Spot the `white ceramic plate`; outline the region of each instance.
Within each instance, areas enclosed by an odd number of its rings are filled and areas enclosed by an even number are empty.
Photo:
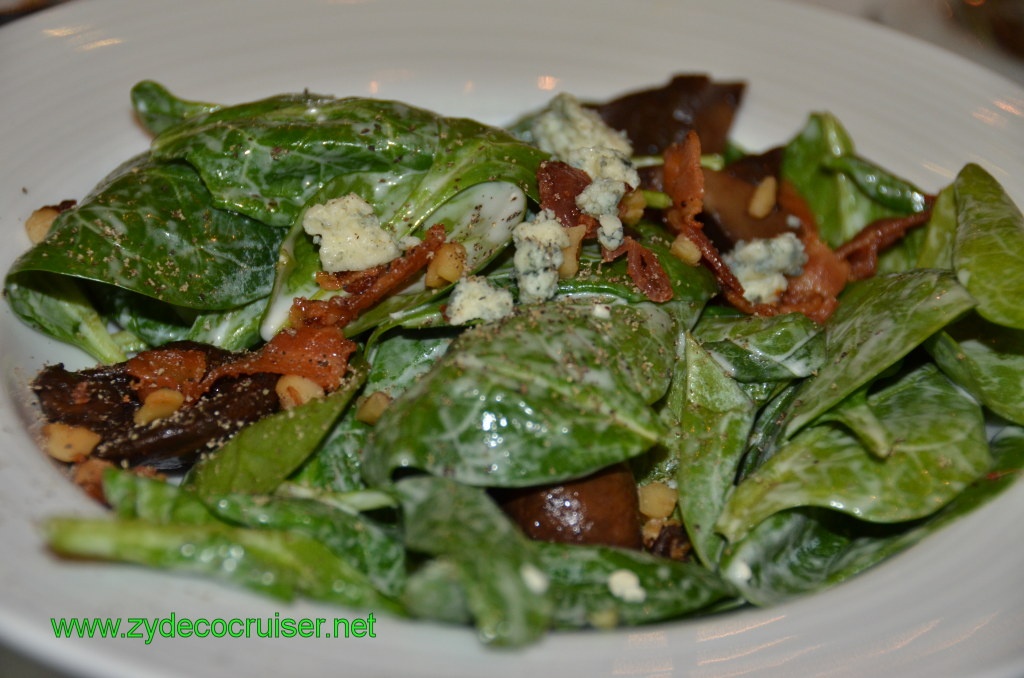
[[[872,25],[804,6],[739,0],[525,1],[436,0],[248,0],[79,0],[0,28],[0,219],[2,271],[29,244],[20,224],[38,206],[81,196],[119,162],[146,147],[147,138],[133,122],[127,91],[138,80],[153,77],[189,99],[235,102],[294,89],[401,99],[440,111],[501,124],[544,102],[558,89],[596,98],[663,82],[674,72],[707,72],[720,79],[743,78],[750,84],[735,138],[754,149],[788,140],[812,110],[830,109],[847,125],[863,154],[933,191],[948,183],[966,161],[982,163],[1024,205],[1024,90],[951,55]],[[293,607],[204,581],[124,566],[59,562],[44,552],[36,525],[46,515],[99,513],[32,447],[25,381],[43,361],[63,360],[82,367],[85,357],[27,331],[3,305],[0,320],[0,545],[0,639],[66,671],[102,676],[268,674],[563,676],[961,675],[1014,676],[1024,675],[1024,550],[1019,516],[1024,516],[1024,485],[883,566],[830,591],[772,609],[606,633],[558,634],[519,652],[497,652],[482,648],[470,631],[380,618],[374,640],[163,639],[55,640],[49,622],[53,616],[181,617],[336,616],[346,612],[299,603]]]

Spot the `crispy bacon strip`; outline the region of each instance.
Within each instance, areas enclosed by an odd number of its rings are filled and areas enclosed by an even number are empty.
[[[908,216],[880,219],[865,227],[853,238],[836,249],[836,255],[850,264],[849,281],[865,279],[876,274],[879,253],[904,237],[909,230],[927,222],[931,216],[931,207],[935,197],[928,196],[926,209]]]
[[[125,366],[126,371],[137,381],[132,384],[140,399],[144,401],[148,395],[157,390],[164,388],[180,391],[187,402],[195,401],[206,390],[201,384],[207,369],[206,357],[201,351],[184,349],[166,348],[143,351],[128,360]]]
[[[702,224],[695,218],[703,211],[704,177],[700,164],[701,148],[699,138],[691,130],[682,142],[669,147],[664,151],[663,181],[664,189],[672,201],[672,206],[665,211],[664,218],[671,229],[686,236],[701,251],[701,259],[714,275],[723,293],[729,301],[745,312],[751,313],[755,307],[745,300],[742,284],[725,263],[717,249],[705,233]]]
[[[332,326],[343,327],[352,321],[363,311],[373,306],[408,280],[412,275],[426,266],[435,253],[445,241],[446,234],[443,226],[439,224],[430,228],[420,244],[408,250],[405,255],[386,264],[366,270],[363,275],[354,277],[342,288],[350,292],[350,296],[336,296],[326,300],[313,300],[298,298],[294,301],[290,313],[291,324],[295,327],[309,326],[318,327]]]
[[[800,276],[789,279],[789,284],[778,304],[778,313],[801,312],[820,324],[829,318],[838,304],[837,297],[849,280],[849,265],[821,240],[813,213],[806,202],[789,182],[782,182],[778,196],[779,206],[788,214],[798,218],[800,225],[798,234],[808,259]]]
[[[576,199],[591,182],[590,176],[583,170],[559,161],[544,161],[538,169],[537,177],[541,208],[552,211],[565,229],[580,225],[588,227],[584,238],[596,237],[599,224],[596,218],[585,213],[576,205]]]
[[[203,379],[202,385],[206,391],[221,377],[263,373],[300,375],[307,378],[329,391],[338,387],[346,371],[349,357],[356,351],[357,345],[346,338],[339,327],[305,327],[282,330],[257,351],[241,355],[237,358],[211,369]]]
[[[627,256],[627,273],[640,290],[652,301],[663,302],[671,300],[674,295],[670,280],[661,265],[656,255],[630,236],[626,236],[622,245],[613,250],[603,249],[602,254],[602,260],[607,263],[616,260],[624,254]]]
[[[343,290],[351,294],[359,294],[373,283],[374,279],[380,275],[386,270],[386,264],[382,264],[362,271],[352,271],[334,272],[318,271],[315,275],[315,279],[319,287],[324,290],[333,291]]]
[[[704,174],[700,164],[701,154],[701,145],[697,134],[691,130],[687,134],[682,143],[674,144],[664,151],[664,191],[671,197],[673,204],[671,209],[675,214],[675,219],[680,223],[692,224],[699,228],[696,218],[703,210],[704,188]]]
[[[627,258],[627,271],[634,283],[650,300],[657,302],[666,302],[672,299],[674,294],[670,281],[660,262],[655,254],[631,237],[626,236],[625,242]]]

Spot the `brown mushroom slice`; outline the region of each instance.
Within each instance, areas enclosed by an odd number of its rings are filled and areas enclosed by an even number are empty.
[[[641,523],[636,482],[628,466],[622,462],[583,478],[544,486],[498,491],[496,497],[505,512],[517,523],[527,536],[535,540],[577,544],[603,545],[637,549],[642,548]]]
[[[131,423],[134,411],[139,407],[138,400],[133,397],[130,385],[132,379],[122,363],[78,372],[67,371],[62,364],[46,366],[33,381],[31,387],[37,398],[46,421],[84,427],[102,435],[106,432],[115,430]]]
[[[682,142],[688,131],[695,130],[700,137],[705,153],[720,153],[725,151],[729,132],[746,87],[742,82],[718,83],[703,75],[677,75],[665,86],[631,93],[594,107],[609,126],[626,133],[637,155],[660,155],[670,144]]]
[[[132,383],[136,380],[127,368],[127,361],[73,372],[66,370],[62,364],[46,366],[33,380],[31,387],[39,402],[46,421],[85,427],[104,436],[132,424],[134,414],[141,404]],[[231,356],[231,352],[212,346],[190,341],[177,341],[160,348],[203,352],[209,365],[220,364]]]
[[[245,426],[279,410],[280,405],[275,386],[279,375],[261,373],[221,379],[204,396],[188,407],[183,407],[166,417],[145,425],[128,427],[106,436],[93,453],[94,457],[117,462],[129,466],[145,464],[161,470],[188,467],[203,452],[215,449]]]
[[[763,154],[744,157],[730,164],[720,171],[704,169],[704,212],[701,216],[710,238],[723,252],[731,249],[737,242],[763,238],[772,238],[787,232],[795,232],[795,228],[788,223],[788,214],[778,200],[781,167],[782,149],[774,149]],[[767,209],[753,210],[751,205],[759,199],[758,192],[764,193],[763,189],[769,189],[770,200],[767,204]]]

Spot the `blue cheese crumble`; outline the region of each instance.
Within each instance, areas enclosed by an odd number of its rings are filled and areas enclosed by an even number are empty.
[[[520,223],[513,231],[513,241],[515,245],[515,252],[513,260],[518,287],[520,303],[531,303],[543,301],[552,298],[557,290],[559,275],[558,271],[563,262],[563,249],[570,245],[569,237],[552,212],[545,210],[539,213],[534,220]]]
[[[792,276],[800,275],[807,261],[807,257],[802,244],[795,234],[785,233],[774,238],[743,241],[737,243],[733,250],[723,256],[723,260],[737,277],[744,288],[744,297],[752,304],[777,302],[788,286],[787,275]]]
[[[594,181],[605,180],[610,180],[627,184],[632,187],[638,187],[640,183],[639,174],[631,162],[629,154],[624,153],[617,149],[595,145],[586,147],[578,147],[571,150],[565,155],[565,162],[586,172]]]
[[[497,288],[491,285],[486,278],[479,276],[469,276],[460,279],[453,289],[448,302],[446,313],[448,321],[451,325],[462,325],[474,320],[481,320],[485,322],[492,322],[508,316],[513,311],[513,296],[508,290]]]
[[[392,235],[383,229],[371,205],[354,193],[309,207],[303,216],[302,225],[305,232],[311,235],[319,246],[319,255],[322,269],[327,272],[362,271],[388,262],[401,255],[401,248]]]
[[[531,127],[532,138],[539,148],[561,159],[565,159],[572,149],[590,147],[604,147],[618,151],[627,157],[632,156],[632,147],[625,135],[609,127],[595,111],[586,108],[574,97],[567,93],[560,93],[551,100],[546,108],[534,118]]]
[[[567,156],[567,162],[571,165],[587,172],[593,181],[576,197],[576,204],[584,213],[599,219],[598,241],[605,249],[614,250],[624,243],[624,229],[618,214],[618,206],[629,187],[636,187],[640,184],[639,176],[628,157],[615,150],[603,147],[574,148]]]

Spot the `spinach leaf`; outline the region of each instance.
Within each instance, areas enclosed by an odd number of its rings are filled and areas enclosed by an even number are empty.
[[[989,471],[983,474],[932,517],[922,520],[886,525],[871,524],[824,509],[797,509],[778,513],[759,525],[737,545],[730,546],[722,562],[722,573],[740,589],[745,599],[758,605],[776,604],[795,595],[812,592],[838,583],[909,547],[994,498],[1017,480],[1024,469],[1024,429],[1011,427],[1003,430],[992,442],[991,450],[995,460]]]
[[[103,312],[118,326],[132,333],[150,346],[157,346],[173,341],[184,339],[188,332],[190,323],[187,317],[196,315],[192,310],[157,302],[151,298],[113,286],[105,286],[104,293],[98,297],[98,303]]]
[[[236,528],[221,523],[199,524],[161,524],[138,520],[119,520],[61,518],[48,520],[44,526],[47,543],[54,551],[62,555],[119,561],[200,574],[227,581],[288,601],[298,595],[321,601],[401,614],[401,607],[376,591],[367,576],[339,557],[314,538],[293,532]]]
[[[125,351],[108,331],[104,320],[97,311],[83,290],[83,281],[50,273],[31,271],[8,273],[5,283],[5,296],[15,314],[32,327],[54,338],[82,349],[102,363],[116,363],[126,360]]]
[[[405,581],[405,550],[394,529],[389,529],[358,513],[352,512],[312,499],[258,496],[233,494],[223,496],[216,502],[214,511],[222,520],[255,529],[281,530],[313,537],[341,559],[350,562],[358,571],[366,574],[377,590],[392,596],[397,595]]]
[[[711,568],[717,563],[724,541],[713,529],[730,493],[755,415],[755,407],[736,382],[728,377],[717,362],[688,333],[685,338],[685,373],[672,385],[668,404],[662,413],[673,423],[673,434],[664,443],[679,459],[675,475],[680,512],[688,535],[701,562]]]
[[[189,340],[216,345],[227,350],[235,351],[250,348],[260,342],[259,325],[266,308],[267,299],[260,298],[243,306],[223,311],[201,312],[194,317],[192,324],[184,338]]]
[[[829,169],[842,173],[849,177],[864,195],[880,205],[900,214],[921,212],[926,208],[926,196],[920,189],[906,181],[889,173],[878,165],[854,155],[846,154],[825,158],[825,166]]]
[[[883,460],[867,450],[856,436],[844,427],[827,422],[802,430],[757,470],[738,484],[716,527],[733,544],[773,513],[799,506],[827,507],[871,521],[888,523],[915,519],[930,515],[953,498],[988,467],[990,460],[981,408],[931,364],[925,364],[866,399],[892,448]]]
[[[367,488],[361,472],[361,455],[371,429],[369,425],[356,419],[356,407],[349,407],[335,423],[319,447],[289,479],[293,482],[303,487],[342,492],[355,492]]]
[[[859,389],[816,420],[820,423],[831,421],[842,423],[855,435],[869,452],[880,458],[885,458],[894,450],[895,442],[890,436],[890,432],[868,400],[868,385]]]
[[[823,364],[825,357],[825,342],[820,327],[800,312],[775,316],[703,316],[694,331],[695,336],[732,379],[745,383],[757,383],[771,381],[784,381],[810,376]]]
[[[555,625],[564,628],[596,627],[605,628],[621,625],[635,625],[676,618],[703,611],[713,604],[734,595],[733,588],[715,573],[697,564],[660,558],[644,552],[597,546],[572,545],[539,542],[538,549],[540,567],[549,580],[549,596],[554,603],[553,616]]]
[[[211,506],[222,496],[233,493],[256,494],[269,494],[300,466],[320,444],[342,412],[346,408],[365,379],[366,365],[360,361],[351,361],[349,374],[337,390],[321,399],[315,399],[296,407],[264,418],[243,429],[214,453],[201,459],[190,471],[183,485],[196,493]]]
[[[452,339],[443,330],[438,332],[394,333],[377,344],[372,356],[372,364],[363,391],[367,395],[381,390],[392,398],[397,397],[429,369],[443,355]],[[372,427],[356,419],[355,408],[349,408],[335,425],[322,445],[293,478],[296,483],[343,492],[357,491],[366,487],[361,472],[361,457]]]
[[[939,192],[933,205],[930,220],[921,230],[922,236],[916,263],[916,268],[929,268],[952,269],[954,245],[958,224],[956,203],[953,186],[951,185]]]
[[[220,105],[185,100],[175,97],[163,86],[153,81],[147,80],[138,83],[131,89],[131,98],[132,104],[140,120],[149,132],[155,135],[188,118],[210,113],[218,109]]]
[[[526,486],[577,477],[640,454],[661,439],[665,428],[650,405],[666,392],[675,353],[676,327],[670,318],[655,305],[619,305],[603,306],[552,303],[525,307],[503,321],[468,329],[457,339],[437,365],[389,406],[377,423],[363,459],[365,479],[374,484],[386,483],[395,467],[413,467],[478,485]]]
[[[458,581],[482,641],[497,645],[516,646],[535,640],[550,624],[550,603],[544,595],[546,584],[536,553],[537,543],[528,541],[483,490],[443,478],[421,476],[404,478],[394,485],[402,503],[403,531],[407,547],[411,550],[442,557],[457,569]]]
[[[948,273],[934,270],[915,270],[905,273],[881,275],[851,284],[840,298],[840,305],[825,329],[826,361],[818,373],[804,380],[790,414],[786,429],[787,435],[791,435],[875,377],[933,334],[973,306],[974,300]]]
[[[120,328],[138,338],[140,344],[134,350],[141,350],[180,340],[189,340],[209,344],[233,351],[250,348],[261,341],[259,325],[267,304],[267,299],[262,297],[242,306],[226,310],[200,311],[164,303],[124,289],[104,285],[95,296],[103,314]]]
[[[357,98],[336,99],[307,93],[278,96],[213,110],[208,113],[191,116],[157,136],[151,148],[156,158],[186,160],[197,169],[219,205],[275,226],[291,226],[305,204],[332,179],[349,174],[348,184],[375,185],[373,204],[388,202],[386,195],[394,189],[401,193],[401,207],[385,219],[401,235],[415,231],[435,209],[464,189],[488,181],[505,181],[532,192],[536,169],[545,154],[500,130],[470,120],[444,117],[397,102]]]
[[[747,450],[742,459],[737,479],[741,480],[758,468],[768,459],[775,454],[785,439],[785,428],[790,410],[798,395],[800,382],[788,384],[769,399],[759,411],[747,440]]]
[[[877,219],[916,211],[923,203],[916,188],[856,158],[854,148],[848,133],[836,118],[826,113],[817,113],[810,116],[804,128],[785,146],[782,167],[782,176],[792,184],[806,201],[814,214],[823,240],[833,248],[847,242],[866,225]],[[887,189],[899,187],[895,190],[880,191],[883,186]]]
[[[976,314],[971,314],[961,321],[948,327],[929,340],[926,346],[938,365],[947,375],[977,398],[989,409],[1012,422],[1024,425],[1024,331],[1005,327],[988,322]]]
[[[969,163],[961,170],[953,184],[959,224],[957,230],[953,257],[957,278],[978,302],[978,313],[993,323],[1024,330],[1024,309],[1021,304],[1024,293],[1024,216],[996,180],[982,168]]]
[[[438,557],[424,563],[408,577],[406,586],[402,593],[401,600],[409,615],[415,618],[424,618],[452,624],[468,625],[472,623],[473,619],[466,593],[461,584],[461,573],[458,565],[445,557]]]
[[[48,236],[18,259],[8,273],[8,295],[12,278],[28,271],[67,275],[112,285],[180,307],[207,310],[227,310],[269,295],[280,237],[280,232],[240,215],[211,207],[209,194],[195,172],[185,165],[152,163],[144,158],[123,168],[75,208],[60,214]]]
[[[195,493],[184,490],[179,486],[160,479],[149,478],[118,468],[108,468],[103,473],[103,495],[117,517],[123,520],[140,520],[161,525],[180,524],[204,525],[217,522],[217,519]]]

